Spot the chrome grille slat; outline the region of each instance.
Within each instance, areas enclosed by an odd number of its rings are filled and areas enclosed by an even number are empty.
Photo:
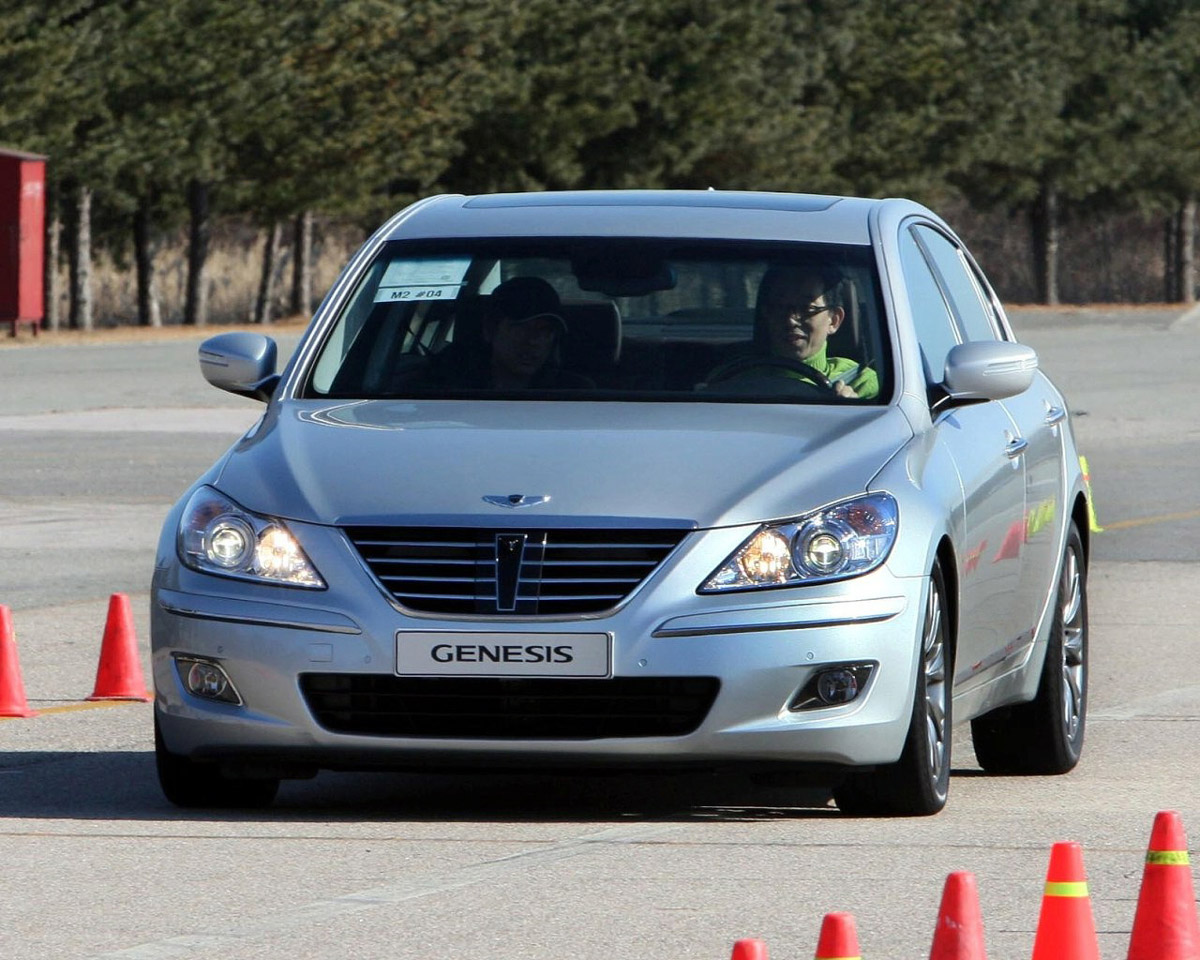
[[[377,574],[381,580],[406,582],[411,581],[454,582],[471,583],[490,582],[495,578],[480,578],[473,573],[469,575],[445,575],[441,576],[395,573]]]
[[[397,589],[402,588],[406,584],[418,584],[427,583],[434,584],[455,585],[472,588],[472,596],[480,584],[494,583],[494,580],[486,580],[480,581],[473,578],[408,577],[396,577],[382,576],[378,578],[386,585],[395,584]]]
[[[414,565],[448,567],[472,567],[476,565],[475,561],[467,561],[459,559],[412,557],[403,558],[389,557],[374,558],[372,562],[390,566],[397,565]]]
[[[439,541],[433,540],[365,539],[357,542],[360,547],[379,546],[385,547],[398,546],[429,548],[450,548],[454,549],[469,548],[474,548],[476,545],[474,540],[447,540]]]
[[[642,577],[627,578],[601,577],[577,577],[575,578],[542,578],[540,582],[543,585],[594,584],[611,584],[615,585],[626,584],[631,586],[641,582]]]
[[[634,550],[657,549],[663,545],[655,542],[627,543],[613,543],[604,545],[610,550]],[[560,551],[572,549],[591,550],[595,548],[596,544],[583,542],[575,543],[557,542],[552,545],[555,550]]]
[[[542,613],[557,613],[561,611],[549,609],[555,604],[570,604],[594,601],[607,600],[614,604],[623,598],[625,594],[588,594],[584,595],[566,595],[559,597],[540,597],[539,602]]]
[[[595,567],[619,567],[623,566],[640,567],[655,567],[655,561],[641,560],[560,560],[549,559],[543,562],[543,566],[566,567],[578,566]]]
[[[410,590],[403,595],[409,598],[413,598],[425,600],[461,600],[465,598],[469,600],[474,600],[476,594],[446,593],[416,593],[415,590]],[[492,594],[492,599],[496,598],[496,595]]]
[[[597,613],[615,606],[659,566],[685,535],[685,530],[607,529],[525,530],[518,528],[395,528],[374,526],[344,528],[368,568],[400,603],[420,612],[455,614],[535,616],[541,614]],[[505,540],[508,558],[507,578],[497,558],[498,538]]]

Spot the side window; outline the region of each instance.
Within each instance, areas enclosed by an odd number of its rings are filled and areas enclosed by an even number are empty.
[[[959,248],[943,234],[928,227],[918,226],[914,230],[939,273],[962,327],[966,339],[971,341],[1000,339],[999,327],[995,321],[993,310],[970,264]]]
[[[953,318],[948,305],[924,255],[910,229],[904,229],[899,238],[901,262],[915,329],[921,348],[927,380],[931,383],[942,382],[947,354],[959,342]]]

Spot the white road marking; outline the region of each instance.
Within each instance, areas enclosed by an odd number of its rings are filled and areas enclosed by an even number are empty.
[[[67,432],[98,433],[131,432],[205,433],[238,435],[243,433],[261,417],[264,407],[257,405],[252,408],[114,408],[0,416],[0,431]]]
[[[1153,696],[1128,703],[1117,705],[1101,711],[1089,711],[1087,720],[1113,720],[1118,721],[1149,718],[1176,720],[1190,720],[1196,718],[1196,705],[1200,700],[1200,684],[1165,690]]]

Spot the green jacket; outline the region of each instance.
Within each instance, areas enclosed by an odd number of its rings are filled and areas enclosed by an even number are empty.
[[[872,399],[878,396],[879,390],[878,374],[867,366],[861,365],[849,358],[827,356],[826,346],[822,346],[821,350],[802,362],[826,376],[831,382],[840,381],[847,383],[856,393],[859,398]],[[764,364],[761,368],[754,367],[762,375],[808,382],[801,372],[779,365]],[[709,380],[720,380],[724,371],[736,365],[744,365],[752,355],[745,355],[712,370],[709,375]]]
[[[848,384],[860,398],[868,399],[876,397],[879,391],[878,375],[873,369],[861,366],[853,360],[848,358],[827,356],[827,346],[823,345],[820,351],[804,360],[804,363],[822,373],[832,381],[840,380]],[[800,374],[787,374],[800,379]]]

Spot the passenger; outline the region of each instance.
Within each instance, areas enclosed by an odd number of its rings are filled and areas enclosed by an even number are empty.
[[[879,395],[878,373],[850,358],[827,356],[827,339],[840,328],[847,314],[840,301],[841,278],[836,271],[809,265],[769,267],[760,283],[756,302],[754,347],[757,354],[802,363],[828,378],[838,397],[870,399]],[[721,367],[709,375],[710,384],[734,378],[734,370],[769,376],[787,377],[802,381],[806,378],[801,370],[766,364],[756,367],[751,359],[741,358],[725,366],[729,371],[729,377],[723,377]]]
[[[439,361],[430,380],[444,386],[480,387],[500,390],[541,389],[575,389],[595,386],[588,378],[560,369],[560,343],[568,331],[561,313],[561,302],[554,288],[546,280],[535,277],[516,277],[503,282],[488,296],[482,298],[485,307],[479,334],[482,342],[464,346],[465,351],[449,351],[434,360]]]

